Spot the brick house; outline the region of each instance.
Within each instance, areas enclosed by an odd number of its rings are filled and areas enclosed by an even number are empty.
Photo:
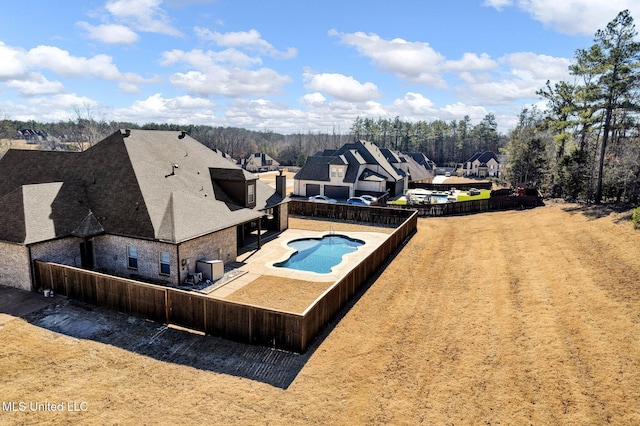
[[[259,248],[261,233],[266,230],[282,231],[288,227],[287,205],[284,191],[276,191],[217,152],[211,150],[182,132],[166,131],[120,130],[83,152],[60,152],[9,150],[0,160],[0,265],[0,284],[34,291],[32,264],[35,259],[96,270],[115,275],[178,286],[195,272],[197,260],[235,261],[239,248],[255,237]]]

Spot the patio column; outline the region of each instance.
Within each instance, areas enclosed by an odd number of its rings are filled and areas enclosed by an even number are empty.
[[[258,221],[258,225],[257,244],[257,249],[260,249],[261,247],[261,226],[262,218],[259,218]]]

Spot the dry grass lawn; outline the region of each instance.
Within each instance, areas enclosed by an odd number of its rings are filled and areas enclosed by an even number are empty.
[[[420,219],[418,232],[353,306],[307,354],[292,358],[302,365],[286,388],[247,378],[239,364],[234,373],[222,373],[226,359],[219,359],[220,368],[200,369],[179,361],[196,348],[184,347],[172,355],[173,362],[143,355],[145,342],[136,350],[126,350],[114,345],[58,334],[17,318],[0,327],[0,393],[2,401],[87,401],[87,412],[0,412],[0,424],[305,424],[330,425],[497,424],[513,425],[590,424],[640,425],[640,232],[634,231],[627,217],[567,204],[551,204],[542,208],[454,217]],[[249,358],[254,348],[233,344]]]

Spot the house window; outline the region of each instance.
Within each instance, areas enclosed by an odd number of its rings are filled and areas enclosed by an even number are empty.
[[[255,186],[254,184],[250,184],[249,186],[248,184],[248,204],[253,204],[255,201]]]
[[[337,169],[338,173],[338,177],[343,177],[343,168],[341,167]]]
[[[333,167],[331,169],[331,177],[336,177],[337,175],[337,168]]]
[[[170,275],[170,256],[168,252],[161,252],[159,262],[160,260],[160,274],[163,275]]]
[[[128,266],[129,268],[136,269],[138,268],[138,261],[137,248],[132,246],[128,246],[127,248]]]

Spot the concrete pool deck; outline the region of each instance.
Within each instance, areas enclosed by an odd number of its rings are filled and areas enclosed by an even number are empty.
[[[345,254],[341,263],[332,268],[331,273],[323,274],[273,266],[273,264],[287,259],[296,251],[287,245],[290,241],[303,238],[320,238],[329,234],[327,230],[315,231],[289,228],[273,239],[262,245],[261,249],[248,252],[243,254],[237,258],[237,262],[244,263],[240,268],[244,273],[226,284],[212,291],[208,296],[216,298],[224,298],[262,276],[266,275],[300,280],[332,283],[337,281],[346,275],[353,267],[386,241],[391,236],[387,233],[347,231],[335,231],[334,235],[342,235],[365,242],[354,252]]]

